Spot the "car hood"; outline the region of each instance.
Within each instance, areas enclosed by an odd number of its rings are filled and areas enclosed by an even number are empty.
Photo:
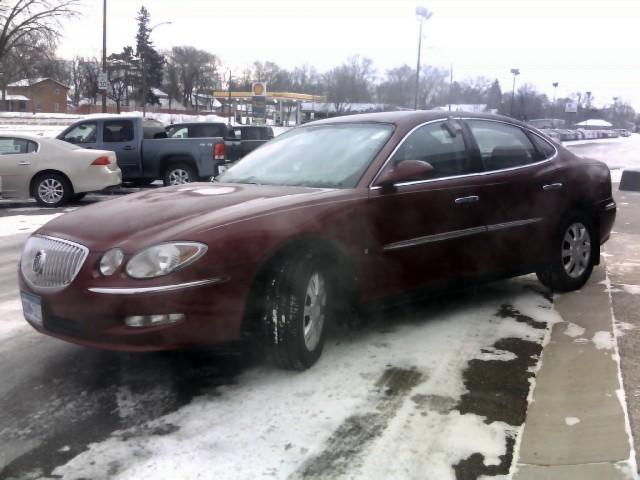
[[[148,190],[109,201],[95,203],[54,219],[39,229],[36,233],[63,238],[85,245],[91,250],[99,252],[114,247],[120,247],[126,252],[134,252],[147,245],[162,241],[194,239],[203,232],[236,222],[255,218],[272,212],[318,201],[322,199],[346,194],[345,190],[237,184],[209,183],[196,183],[185,185]]]

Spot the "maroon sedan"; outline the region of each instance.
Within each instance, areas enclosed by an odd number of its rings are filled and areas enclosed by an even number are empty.
[[[27,240],[20,264],[20,284],[25,317],[38,331],[75,343],[116,350],[147,351],[238,340],[248,334],[259,339],[273,361],[285,368],[308,369],[321,355],[327,323],[363,304],[410,292],[471,280],[493,279],[536,272],[541,282],[557,292],[577,289],[586,282],[599,258],[599,246],[607,240],[616,215],[607,165],[577,157],[532,128],[506,117],[470,114],[451,117],[442,112],[397,112],[349,116],[316,122],[285,133],[256,150],[211,183],[190,184],[142,192],[84,208],[49,222]]]

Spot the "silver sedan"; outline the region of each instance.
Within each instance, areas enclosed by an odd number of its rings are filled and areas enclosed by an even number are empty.
[[[54,139],[20,135],[0,135],[0,191],[3,199],[16,199],[32,197],[41,205],[51,207],[58,207],[70,201],[82,198],[87,192],[98,191],[119,185],[123,180],[114,152],[99,150],[88,150]]]

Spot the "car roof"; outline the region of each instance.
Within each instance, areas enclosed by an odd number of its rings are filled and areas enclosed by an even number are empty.
[[[393,124],[399,127],[409,128],[430,121],[449,117],[454,118],[471,118],[497,120],[509,122],[529,129],[538,130],[528,125],[513,118],[501,115],[486,113],[462,112],[451,112],[439,110],[419,110],[417,111],[399,111],[359,114],[336,117],[329,118],[307,123],[303,127],[332,124],[351,123],[382,123]]]

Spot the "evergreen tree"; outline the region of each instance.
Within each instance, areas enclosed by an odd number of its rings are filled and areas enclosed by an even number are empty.
[[[496,78],[489,89],[487,103],[489,108],[494,109],[499,109],[502,102],[502,91],[498,80]]]
[[[154,47],[150,37],[151,30],[150,25],[150,14],[143,5],[137,15],[138,29],[136,36],[136,56],[139,61],[141,69],[144,68],[146,80],[146,91],[143,95],[142,88],[142,74],[136,85],[136,89],[138,93],[137,97],[141,102],[144,95],[146,102],[152,104],[158,104],[159,100],[152,92],[151,88],[161,88],[163,79],[163,67],[165,62],[164,58]]]

